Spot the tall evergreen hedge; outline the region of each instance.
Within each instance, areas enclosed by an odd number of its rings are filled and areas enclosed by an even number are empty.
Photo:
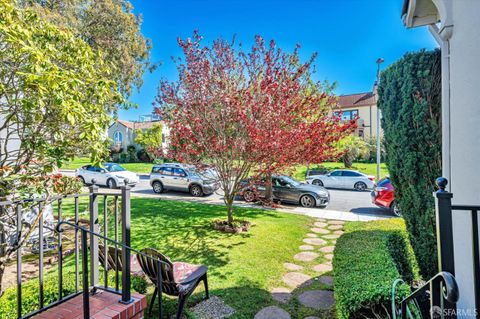
[[[399,60],[387,68],[382,74],[378,90],[379,96],[379,106],[382,112],[382,126],[384,133],[386,152],[386,160],[395,190],[395,197],[402,211],[411,243],[417,259],[421,275],[427,280],[437,272],[434,200],[432,194],[435,186],[433,181],[441,175],[441,81],[440,50],[428,51],[423,50],[416,53],[407,53]]]

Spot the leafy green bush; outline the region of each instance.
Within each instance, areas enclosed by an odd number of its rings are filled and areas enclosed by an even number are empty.
[[[432,277],[437,271],[434,201],[432,194],[435,179],[441,175],[441,85],[440,50],[433,50],[407,54],[398,61],[390,66],[382,73],[381,80],[378,90],[379,96],[379,106],[382,111],[382,121],[386,150],[386,161],[395,190],[396,200],[402,210],[411,242],[423,277],[428,278]]]
[[[353,318],[387,318],[391,307],[391,288],[393,283],[398,277],[410,283],[419,276],[413,251],[409,243],[403,219],[391,219],[386,220],[367,222],[353,222],[345,224],[345,232],[337,241],[333,260],[335,295],[338,317],[342,319]],[[405,284],[398,287],[397,296],[406,296],[409,292],[409,286]]]

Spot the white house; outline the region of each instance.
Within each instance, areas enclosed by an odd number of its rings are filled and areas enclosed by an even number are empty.
[[[480,0],[404,0],[402,16],[405,24],[409,28],[413,27],[428,26],[433,36],[440,45],[442,53],[442,149],[443,175],[449,179],[449,190],[453,195],[452,203],[458,205],[480,205],[480,101],[478,95],[480,88]],[[460,299],[458,303],[458,309],[462,310],[475,309],[475,301],[480,294],[474,291],[475,280],[480,278],[478,271],[474,271],[472,216],[455,210],[453,215],[453,241],[455,274],[460,292]],[[459,312],[460,318],[470,318],[469,314]]]
[[[162,148],[165,152],[168,147],[168,139],[170,131],[163,121],[142,121],[134,122],[122,120],[116,120],[108,129],[108,138],[113,141],[113,145],[121,148],[124,150],[126,150],[128,146],[132,145],[139,149],[140,147],[135,143],[136,131],[140,130],[144,131],[156,125],[162,125]]]

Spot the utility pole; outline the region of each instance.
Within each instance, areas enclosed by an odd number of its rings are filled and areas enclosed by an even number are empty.
[[[384,58],[378,58],[376,62],[377,64],[377,72],[376,87],[375,98],[377,105],[377,128],[376,132],[377,136],[377,174],[376,179],[377,177],[377,184],[380,179],[380,175],[381,155],[381,150],[380,129],[380,110],[378,106],[378,86],[380,82],[380,64],[384,62]]]

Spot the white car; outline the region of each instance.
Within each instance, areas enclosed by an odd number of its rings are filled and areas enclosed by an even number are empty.
[[[127,184],[132,187],[136,185],[139,181],[137,174],[126,170],[126,169],[119,165],[115,163],[104,163],[100,166],[86,165],[76,170],[76,176],[85,184],[93,184],[94,179],[96,185],[104,185],[110,188],[116,188],[120,186]]]
[[[315,185],[323,186],[327,188],[331,188],[352,189],[359,191],[363,191],[369,189],[373,189],[374,185],[375,177],[364,174],[357,171],[349,170],[335,170],[330,173],[322,175],[309,175],[306,180],[307,183]]]

